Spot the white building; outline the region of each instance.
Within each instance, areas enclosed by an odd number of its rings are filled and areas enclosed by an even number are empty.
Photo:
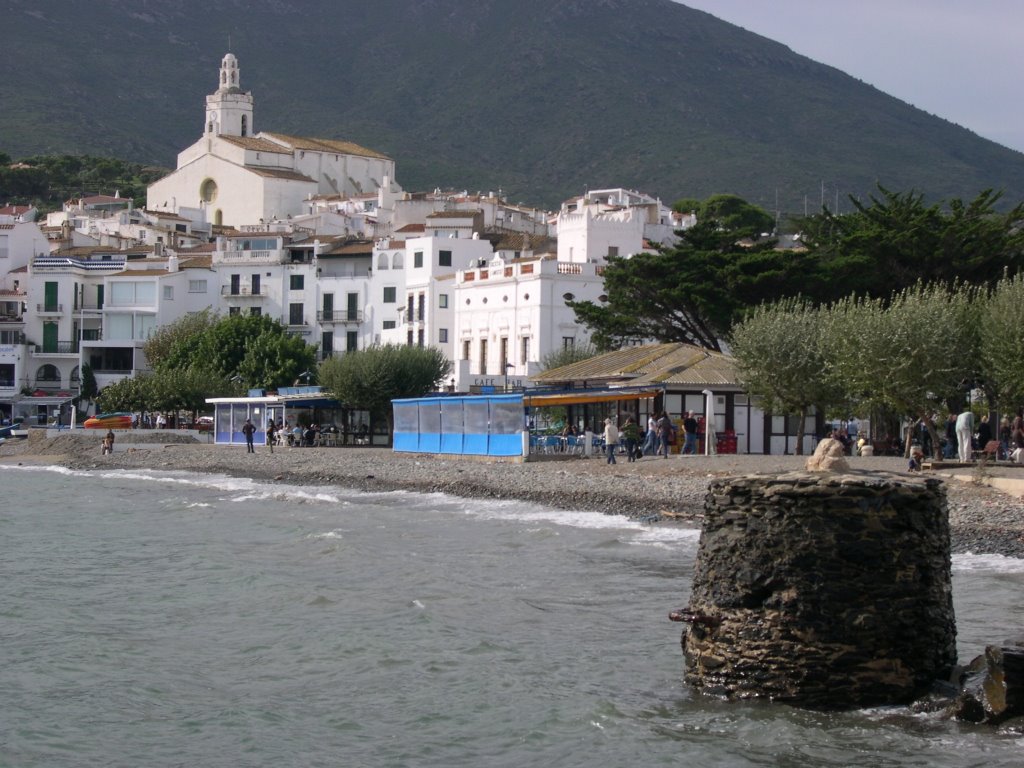
[[[318,195],[346,195],[376,192],[387,179],[394,179],[394,161],[382,154],[347,141],[298,137],[276,133],[255,131],[253,95],[240,89],[240,74],[237,59],[230,52],[222,60],[217,91],[207,96],[203,137],[179,154],[176,170],[147,189],[147,209],[176,212],[182,209],[203,210],[206,220],[216,225],[244,225],[308,212],[304,202]]]

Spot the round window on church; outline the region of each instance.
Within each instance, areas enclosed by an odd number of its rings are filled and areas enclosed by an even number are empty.
[[[212,178],[207,178],[200,184],[200,197],[203,202],[210,203],[216,199],[218,190],[216,182]]]

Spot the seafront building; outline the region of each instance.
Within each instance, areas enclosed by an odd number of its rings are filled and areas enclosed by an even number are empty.
[[[468,391],[527,386],[549,352],[589,342],[589,331],[578,323],[567,301],[603,301],[603,271],[609,257],[626,257],[672,241],[676,230],[691,223],[645,193],[619,188],[593,190],[567,201],[553,214],[506,201],[501,192],[456,190],[408,193],[395,180],[395,162],[382,153],[341,140],[303,138],[256,129],[253,95],[241,89],[239,62],[230,52],[221,60],[216,91],[206,97],[202,136],[179,154],[176,170],[149,187],[144,210],[116,193],[71,200],[39,226],[22,220],[30,211],[12,211],[0,226],[0,309],[0,410],[52,419],[54,405],[64,408],[80,388],[83,365],[90,365],[100,387],[149,370],[142,346],[155,329],[205,307],[224,314],[269,315],[318,348],[320,360],[383,343],[438,347],[454,364],[449,390]]]

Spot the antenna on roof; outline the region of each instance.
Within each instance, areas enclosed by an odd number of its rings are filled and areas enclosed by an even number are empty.
[[[228,33],[228,52],[231,52],[232,46],[231,39],[231,35],[232,34]]]

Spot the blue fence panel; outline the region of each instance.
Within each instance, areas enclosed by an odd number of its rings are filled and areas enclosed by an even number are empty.
[[[440,401],[441,425],[441,441],[440,452],[447,454],[462,454],[464,450],[464,400],[460,398],[450,398]]]
[[[418,406],[419,434],[419,451],[427,453],[439,453],[441,449],[441,419],[440,404],[438,400],[420,400]]]
[[[418,407],[416,401],[404,401],[400,403],[396,402],[393,407],[394,421],[393,448],[396,451],[418,452],[419,448],[419,420]]]

